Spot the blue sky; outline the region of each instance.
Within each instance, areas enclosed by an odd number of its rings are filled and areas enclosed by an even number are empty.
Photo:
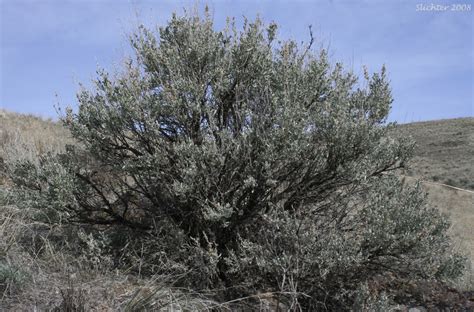
[[[54,0],[0,0],[1,40],[0,71],[0,107],[12,111],[56,117],[54,106],[76,105],[75,95],[79,82],[89,85],[98,67],[113,71],[120,67],[122,58],[132,54],[126,38],[141,22],[148,26],[163,25],[170,17],[172,12],[182,12],[182,8],[192,8],[197,2],[201,7],[206,3],[210,6],[217,30],[222,28],[228,15],[241,20],[243,15],[253,19],[258,12],[265,22],[276,21],[279,25],[279,32],[282,37],[308,41],[308,26],[312,25],[317,44],[329,47],[333,61],[340,61],[360,75],[364,64],[371,71],[378,71],[383,63],[387,66],[395,100],[389,120],[404,122],[470,116],[474,116],[473,18],[474,3],[467,0],[445,1],[427,1],[423,0],[405,1],[348,0],[278,1],[163,1]],[[417,11],[417,5],[421,4],[429,7],[431,3],[449,6],[446,11]],[[472,4],[471,11],[451,11],[451,3]]]

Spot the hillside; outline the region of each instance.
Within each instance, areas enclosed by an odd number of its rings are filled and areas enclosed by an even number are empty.
[[[474,285],[474,147],[474,118],[459,118],[443,120],[421,122],[399,125],[397,131],[397,135],[410,136],[416,141],[415,155],[410,163],[410,167],[405,173],[407,182],[423,181],[423,186],[427,194],[428,205],[438,208],[440,211],[449,215],[452,226],[450,232],[456,243],[456,248],[462,250],[471,260],[471,272],[464,282],[463,287],[472,289]],[[456,187],[461,189],[448,187],[448,185]]]
[[[417,144],[415,152],[415,156],[411,163],[411,168],[405,174],[417,177],[427,180],[446,184],[466,189],[474,190],[474,118],[459,118],[457,119],[452,119],[404,124],[398,126],[399,135],[406,136],[412,136]]]
[[[0,109],[0,159],[7,161],[11,159],[27,159],[35,161],[37,153],[43,153],[59,151],[63,150],[65,144],[72,142],[66,130],[61,124],[50,119],[44,119],[30,114],[26,115],[8,112]]]

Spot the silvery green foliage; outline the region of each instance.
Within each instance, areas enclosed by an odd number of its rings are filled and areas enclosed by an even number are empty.
[[[450,252],[449,241],[446,232],[449,226],[445,218],[435,210],[424,205],[424,196],[419,185],[412,188],[404,186],[395,176],[385,176],[365,183],[361,192],[354,192],[352,186],[348,191],[349,201],[339,200],[330,200],[332,210],[343,204],[345,212],[319,213],[316,205],[295,213],[277,209],[261,216],[258,221],[247,226],[247,232],[241,233],[240,245],[237,253],[232,252],[227,259],[233,280],[240,279],[240,283],[254,284],[256,289],[273,287],[276,292],[300,294],[299,302],[307,309],[321,310],[339,310],[343,307],[350,307],[362,281],[367,281],[386,274],[405,280],[430,279],[459,276],[462,272],[463,258]],[[312,297],[309,301],[303,294]],[[345,192],[339,189],[340,194]]]
[[[459,275],[460,259],[448,255],[447,222],[438,212],[425,206],[420,188],[403,186],[390,172],[405,165],[411,156],[413,144],[390,137],[386,120],[392,100],[385,68],[371,76],[366,72],[362,83],[339,63],[331,66],[327,51],[299,45],[292,41],[277,41],[277,25],[264,26],[260,20],[245,22],[242,31],[238,31],[230,19],[223,31],[216,31],[207,13],[204,18],[194,15],[181,17],[174,15],[166,26],[154,31],[141,27],[131,39],[137,58],[127,61],[124,72],[113,76],[100,70],[94,89],[78,92],[79,112],[65,115],[64,121],[79,144],[61,155],[47,159],[41,168],[18,166],[17,181],[32,193],[37,206],[49,208],[71,221],[129,227],[157,252],[150,254],[149,262],[171,259],[174,267],[192,271],[190,284],[205,288],[220,286],[234,287],[228,296],[250,294],[263,290],[279,292],[294,309],[326,309],[351,307],[358,285],[381,273],[391,272],[404,278],[439,278]],[[166,257],[156,256],[165,250]]]
[[[381,293],[373,294],[370,290],[367,284],[363,284],[357,289],[356,293],[354,303],[352,307],[352,311],[360,311],[383,312],[388,312],[403,311],[403,307],[400,306],[393,303],[393,301],[388,297],[386,293]]]
[[[65,155],[60,155],[46,154],[38,157],[37,163],[28,160],[19,162],[9,168],[11,177],[16,186],[16,192],[13,193],[11,201],[21,206],[28,207],[37,207],[41,209],[34,218],[53,223],[62,223],[62,220],[67,219],[76,214],[78,209],[75,194],[80,186],[76,184],[76,180],[73,172],[65,160]]]

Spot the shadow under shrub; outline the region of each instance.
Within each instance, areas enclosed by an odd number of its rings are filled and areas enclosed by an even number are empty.
[[[62,120],[79,143],[60,155],[43,157],[39,165],[26,162],[18,163],[12,174],[21,201],[46,212],[50,221],[90,224],[111,230],[110,247],[117,266],[131,265],[138,274],[176,273],[185,274],[178,284],[201,290],[221,289],[219,299],[228,300],[270,291],[291,310],[348,309],[359,302],[360,289],[374,276],[388,273],[410,280],[448,279],[458,276],[462,269],[462,258],[452,254],[446,232],[449,223],[438,212],[424,205],[424,197],[419,187],[404,187],[391,172],[403,167],[412,154],[413,143],[389,136],[392,125],[385,123],[392,101],[385,68],[370,76],[365,70],[364,85],[340,64],[330,65],[327,50],[315,50],[311,43],[303,48],[292,41],[277,41],[277,25],[264,26],[260,20],[245,22],[242,31],[238,32],[231,20],[223,31],[216,31],[207,11],[204,19],[196,15],[175,16],[156,34],[142,26],[130,39],[137,57],[127,61],[123,73],[112,76],[101,70],[94,90],[83,89],[78,93],[79,109],[76,114],[69,110]]]

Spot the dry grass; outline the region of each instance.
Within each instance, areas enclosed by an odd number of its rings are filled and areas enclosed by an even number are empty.
[[[161,310],[177,311],[184,310],[205,310],[207,306],[218,305],[200,294],[191,293],[187,290],[172,288],[170,278],[161,277],[149,278],[138,278],[116,270],[110,260],[101,253],[100,243],[85,234],[80,227],[44,224],[31,218],[36,213],[28,209],[20,209],[15,206],[9,195],[9,184],[5,175],[8,164],[21,160],[27,160],[37,163],[40,155],[47,153],[58,153],[65,150],[65,145],[74,143],[68,132],[60,123],[30,115],[21,115],[0,110],[0,311],[83,311],[156,310],[156,306]],[[80,245],[88,246],[89,250],[77,252]]]
[[[417,147],[415,151],[415,156],[411,163],[411,168],[406,174],[422,178],[426,180],[443,183],[467,189],[474,190],[474,118],[459,118],[453,119],[412,123],[398,126],[397,133],[402,136],[412,136],[417,143]]]
[[[458,190],[435,183],[426,181],[422,183],[428,197],[428,205],[435,207],[449,216],[451,223],[451,227],[449,233],[455,244],[454,248],[458,251],[467,256],[469,260],[467,273],[459,282],[457,286],[464,290],[474,290],[474,192]],[[418,179],[411,177],[405,177],[408,183],[413,183]]]
[[[404,173],[413,177],[407,180],[421,179],[425,181],[423,185],[428,194],[428,204],[449,215],[452,225],[450,232],[457,246],[455,246],[470,258],[470,267],[467,274],[459,284],[462,289],[474,290],[474,193],[448,188],[437,183],[441,183],[469,190],[474,190],[474,118],[459,118],[453,119],[412,123],[398,126],[397,133],[402,136],[411,136],[417,143],[414,159],[410,162],[410,169]]]
[[[215,303],[201,294],[192,293],[187,290],[172,287],[173,277],[140,278],[130,275],[125,271],[116,271],[105,259],[97,263],[97,256],[89,254],[78,256],[72,251],[79,246],[78,237],[73,234],[81,232],[76,228],[72,229],[68,226],[52,226],[30,220],[28,210],[21,210],[11,205],[5,205],[0,208],[0,311],[159,311],[203,311],[212,306],[218,307],[224,310],[225,305]]]
[[[31,216],[38,212],[27,209],[19,209],[9,197],[9,186],[6,176],[1,177],[7,167],[0,168],[0,311],[152,311],[221,311],[258,309],[262,311],[273,311],[271,300],[257,296],[239,299],[232,302],[217,302],[209,299],[211,294],[196,293],[188,289],[180,289],[172,286],[178,277],[157,276],[152,278],[140,278],[115,269],[109,259],[101,254],[100,243],[81,234],[81,229],[58,225],[53,226],[33,220]],[[64,151],[65,145],[74,143],[64,128],[59,124],[30,115],[26,116],[7,112],[0,110],[0,163],[13,163],[17,160],[27,160],[37,163],[39,155],[50,152],[55,153]],[[74,251],[84,240],[91,250],[81,250],[79,257]]]
[[[56,153],[64,150],[65,145],[73,142],[66,129],[58,122],[53,122],[51,119],[47,120],[31,115],[23,115],[0,110],[0,158],[7,162],[22,159],[27,159],[34,162],[38,160],[38,155],[50,152]]]

